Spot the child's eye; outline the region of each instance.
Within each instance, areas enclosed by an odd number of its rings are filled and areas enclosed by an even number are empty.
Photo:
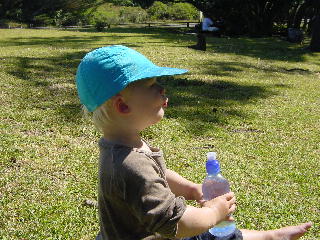
[[[154,83],[152,86],[152,88],[156,90],[158,92],[160,92],[160,94],[164,94],[164,90],[165,91],[163,86],[158,83]]]
[[[149,87],[154,88],[155,88],[159,86],[161,86],[156,82],[154,83]]]
[[[155,88],[161,88],[161,87],[157,82],[151,85],[153,86],[150,87]]]

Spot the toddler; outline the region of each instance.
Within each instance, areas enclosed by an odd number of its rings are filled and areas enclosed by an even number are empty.
[[[166,168],[162,151],[151,146],[140,137],[140,132],[146,128],[158,122],[163,118],[168,99],[165,94],[165,90],[157,81],[157,77],[184,74],[187,70],[174,68],[160,67],[154,64],[144,56],[131,48],[119,45],[100,48],[88,53],[81,62],[78,68],[76,78],[78,92],[81,102],[92,115],[95,125],[104,134],[99,143],[100,152],[98,200],[100,221],[100,232],[96,239],[111,240],[158,240],[173,239],[196,240],[237,240],[242,239],[251,240],[290,240],[297,239],[301,236],[311,227],[311,223],[306,223],[296,226],[292,226],[270,231],[237,230],[232,234],[223,238],[214,237],[207,230],[224,220],[232,220],[230,216],[236,209],[235,194],[231,192],[209,201],[203,201],[202,196],[202,186],[186,179],[175,172]],[[188,206],[184,200],[196,200],[202,207]]]

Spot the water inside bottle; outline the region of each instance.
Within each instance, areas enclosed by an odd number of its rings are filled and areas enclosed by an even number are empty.
[[[208,176],[203,183],[203,199],[206,200],[210,200],[217,197],[227,193],[230,191],[230,186],[227,180],[220,175],[216,175],[218,176]],[[219,237],[227,236],[231,234],[235,231],[236,227],[236,225],[234,221],[223,221],[212,228],[208,231],[213,235]]]
[[[209,230],[210,233],[215,236],[220,237],[226,236],[231,234],[235,231],[236,227],[236,226],[235,222],[225,221],[223,221],[214,227],[210,229]]]
[[[230,187],[228,181],[224,179],[207,179],[203,184],[203,198],[206,200],[210,200],[217,197],[229,192],[230,191]]]

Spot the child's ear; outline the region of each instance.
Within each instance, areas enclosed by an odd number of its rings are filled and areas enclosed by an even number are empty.
[[[117,95],[119,96],[116,96],[114,100],[114,104],[113,104],[116,111],[121,114],[126,114],[130,112],[129,106],[125,103],[122,96],[121,95]]]

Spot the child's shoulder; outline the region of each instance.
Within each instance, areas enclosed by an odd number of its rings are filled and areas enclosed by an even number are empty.
[[[100,150],[101,155],[110,160],[116,165],[120,167],[138,167],[142,165],[148,165],[153,163],[153,157],[158,155],[162,155],[162,151],[156,152],[148,151],[141,149],[133,148],[125,145],[119,144],[111,143],[107,141],[103,138],[101,138],[99,142]]]
[[[101,166],[108,166],[109,170],[112,168],[112,171],[120,175],[139,176],[143,178],[147,175],[164,175],[160,173],[165,172],[165,165],[162,151],[152,147],[152,151],[148,151],[134,148],[119,144],[114,144],[110,143],[103,139],[101,139],[99,143],[100,146]]]

